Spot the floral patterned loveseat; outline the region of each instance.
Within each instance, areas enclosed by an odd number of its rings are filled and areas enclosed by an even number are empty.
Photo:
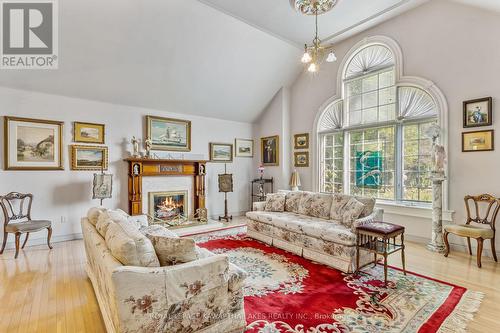
[[[383,210],[375,208],[375,199],[362,198],[338,194],[328,194],[299,191],[280,191],[279,193],[268,195],[266,202],[255,202],[252,211],[246,213],[248,230],[248,235],[253,238],[312,260],[335,268],[347,273],[351,273],[355,270],[356,260],[356,227],[374,221],[381,221],[383,217]],[[360,250],[360,265],[364,265],[373,261],[373,257],[366,251]]]
[[[206,333],[243,332],[246,325],[243,303],[243,286],[246,273],[228,261],[227,256],[214,254],[207,250],[197,247],[193,248],[197,259],[189,262],[160,267],[158,259],[150,256],[155,254],[156,247],[151,254],[147,251],[149,244],[136,232],[153,227],[162,228],[175,237],[178,237],[167,229],[159,226],[147,226],[147,217],[132,217],[111,211],[103,218],[104,209],[93,208],[81,222],[87,259],[86,270],[94,289],[108,333],[121,332],[202,332]],[[135,236],[134,244],[148,260],[143,261],[149,267],[125,266],[113,255],[114,248],[108,245],[112,241],[109,234],[112,227],[103,228],[105,219],[112,219],[117,216],[122,221],[118,223]],[[108,225],[119,221],[107,221]]]

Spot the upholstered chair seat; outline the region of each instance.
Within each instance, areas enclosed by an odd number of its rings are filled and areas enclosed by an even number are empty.
[[[444,227],[444,230],[450,233],[457,235],[457,236],[474,238],[491,239],[494,237],[494,232],[492,229],[471,225],[461,224],[463,225],[448,225]]]
[[[51,226],[51,222],[47,220],[31,220],[29,221],[16,223],[12,223],[8,224],[5,228],[5,231],[11,233],[22,232],[20,233],[34,232],[42,230]]]

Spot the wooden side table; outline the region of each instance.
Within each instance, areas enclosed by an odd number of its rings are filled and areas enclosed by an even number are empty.
[[[405,255],[404,234],[405,228],[402,226],[385,222],[374,222],[369,224],[358,227],[356,231],[357,236],[356,251],[356,273],[360,269],[359,265],[360,259],[360,249],[364,249],[374,254],[375,266],[377,263],[377,254],[384,256],[384,283],[387,284],[387,256],[400,250],[404,274],[406,275],[405,260]],[[399,243],[397,240],[398,236],[400,236]]]

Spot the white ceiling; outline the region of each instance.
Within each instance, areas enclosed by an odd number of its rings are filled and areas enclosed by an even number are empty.
[[[500,0],[454,0],[454,1],[468,5],[478,7],[489,10],[500,12]]]
[[[108,102],[118,104],[248,122],[255,120],[280,88],[292,84],[302,68],[298,61],[303,43],[310,42],[313,32],[313,18],[296,14],[289,4],[289,0],[106,0],[59,0],[59,69],[50,71],[36,70],[5,70],[0,73],[0,85],[15,88]],[[323,39],[327,36],[334,42],[429,0],[339,0],[337,8],[320,18],[320,32]],[[500,0],[455,0],[488,8],[499,7]]]

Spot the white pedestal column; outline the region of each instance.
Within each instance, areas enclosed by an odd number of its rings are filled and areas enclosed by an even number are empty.
[[[442,195],[443,187],[442,185],[445,178],[444,174],[440,173],[436,173],[432,175],[433,187],[432,220],[432,233],[431,240],[427,247],[430,251],[441,253],[445,252],[445,248],[443,239],[442,216],[442,205],[443,199]]]

